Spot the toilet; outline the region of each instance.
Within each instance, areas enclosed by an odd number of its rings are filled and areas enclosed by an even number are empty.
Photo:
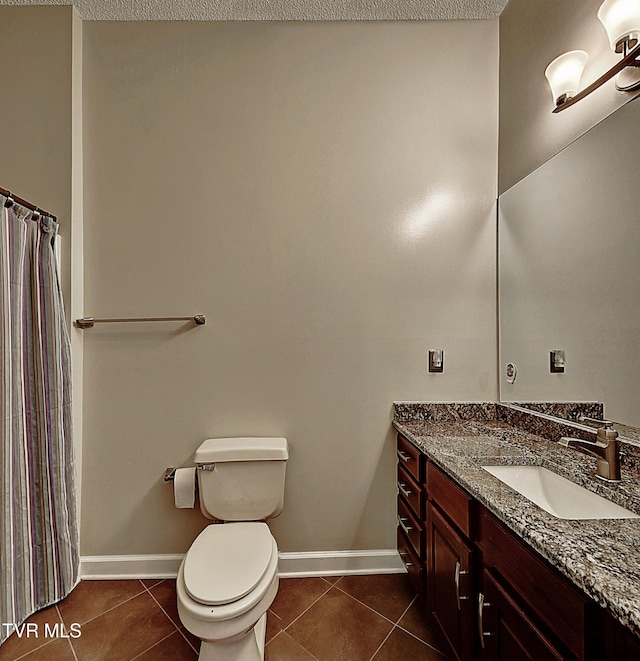
[[[261,661],[264,657],[267,610],[275,598],[278,588],[278,550],[276,542],[265,521],[279,515],[283,507],[286,462],[288,458],[288,444],[286,438],[218,438],[205,440],[195,453],[200,508],[205,517],[219,522],[207,526],[194,541],[181,563],[176,583],[178,613],[184,627],[201,640],[199,661]]]

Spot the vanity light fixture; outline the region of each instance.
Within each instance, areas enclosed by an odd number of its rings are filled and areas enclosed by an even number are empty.
[[[555,105],[554,113],[560,112],[585,97],[618,74],[616,86],[619,91],[632,91],[640,88],[640,0],[605,0],[597,14],[607,33],[611,47],[617,53],[622,54],[622,59],[610,69],[582,91],[578,91],[581,76],[588,57],[584,51],[573,51],[563,54],[550,63],[545,72],[550,85]]]

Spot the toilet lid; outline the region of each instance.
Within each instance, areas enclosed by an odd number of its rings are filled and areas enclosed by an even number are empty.
[[[195,600],[206,605],[220,605],[230,603],[242,598],[254,589],[264,575],[270,563],[273,548],[271,532],[266,524],[261,522],[238,522],[240,523],[211,524],[200,533],[185,556],[183,573],[186,592]]]

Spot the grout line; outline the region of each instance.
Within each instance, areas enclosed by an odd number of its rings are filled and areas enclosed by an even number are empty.
[[[142,590],[121,602],[102,612],[88,620],[79,624],[83,627],[93,621],[105,614],[134,599],[144,593],[146,589],[142,584]],[[62,622],[66,628],[66,624],[60,612]]]
[[[286,633],[284,629],[279,630],[266,644],[267,645],[271,644],[274,640],[282,634],[286,635],[296,644],[301,648],[315,661],[321,661],[297,640],[292,636],[290,634]]]
[[[152,586],[147,586],[143,583],[143,579],[138,579],[136,580],[139,580],[141,584],[144,589],[149,590],[154,587],[155,587],[164,580],[167,580],[165,579],[157,579],[155,584],[151,585]],[[151,580],[149,579],[144,579],[145,580]]]
[[[67,626],[63,619],[62,614],[58,607],[58,602],[55,606],[61,623],[66,633],[66,629],[67,631]],[[71,638],[68,638],[68,642],[72,652],[75,661],[78,661],[78,657],[77,655]]]
[[[372,656],[371,656],[369,661],[373,661],[376,656],[383,646],[387,641],[393,632],[397,627],[397,625],[394,625],[379,646],[375,651]]]
[[[397,625],[400,629],[428,647],[436,652],[445,658],[448,658],[447,653],[442,651],[442,650],[435,647],[407,629],[406,629],[400,625]]]
[[[367,604],[351,594],[340,588],[338,588],[347,596],[365,607],[380,617],[384,619],[388,622],[395,626],[397,621],[392,620],[388,617],[374,609],[373,607]]]
[[[51,640],[44,644],[34,648],[17,657],[13,657],[12,661],[20,661],[27,657],[31,654],[41,650],[48,645],[52,644],[57,639],[53,638]]]
[[[147,591],[153,600],[168,619],[174,626],[177,629],[179,629],[179,625],[174,622],[174,621],[162,606],[150,589],[147,589]]]
[[[320,595],[306,608],[297,616],[282,630],[286,631],[290,627],[303,615],[314,605],[328,593],[335,585],[327,583],[327,589]]]
[[[197,650],[189,639],[185,634],[184,631],[186,631],[186,627],[184,630],[181,628],[177,630],[183,638],[195,653],[199,655],[199,646]]]
[[[157,586],[161,581],[150,587],[144,586],[146,591],[147,591],[158,606],[191,648],[197,654],[199,654],[199,649],[196,649],[192,643],[189,639],[184,633],[182,629],[182,624],[176,624],[159,602],[151,590],[152,588]]]
[[[419,598],[419,595],[416,594],[411,602],[404,612],[398,620],[396,626],[402,630],[426,645],[430,648],[434,650],[443,656],[446,656],[446,653],[435,647],[429,643],[399,624],[402,619],[413,605]]]
[[[71,649],[75,661],[78,661],[78,657],[76,653],[75,649],[71,640],[72,639],[68,639],[69,645]]]
[[[341,589],[342,592],[387,621],[393,624],[392,629],[374,654],[377,654],[384,643],[392,633],[394,629],[399,628],[404,632],[408,634],[431,649],[439,653],[444,657],[446,656],[443,651],[435,647],[415,634],[405,628],[399,624],[400,621],[408,611],[418,598],[418,594],[414,596],[410,603],[399,617],[395,623],[390,619],[367,604],[358,599],[344,590]]]
[[[13,661],[18,661],[25,658],[27,656],[53,642],[54,642],[55,638],[52,639],[39,645],[19,656],[13,657]],[[62,625],[65,631],[66,630],[66,626],[61,616],[61,614],[58,608],[59,601],[49,606],[55,608],[57,615],[59,619],[59,624],[63,624]],[[16,635],[15,632],[4,641],[8,641],[11,636]],[[74,652],[74,658],[75,656],[75,650]],[[38,612],[40,611],[36,611],[36,614]],[[75,660],[77,661],[77,656]],[[70,643],[70,638],[69,641]],[[0,650],[1,652],[1,647]]]
[[[154,644],[131,659],[131,661],[134,661],[144,654],[145,654],[177,632],[174,631],[155,643]]]
[[[404,611],[400,616],[396,622],[396,626],[397,624],[399,627],[399,623],[402,619],[407,613],[416,601],[418,599],[418,595],[416,594]]]

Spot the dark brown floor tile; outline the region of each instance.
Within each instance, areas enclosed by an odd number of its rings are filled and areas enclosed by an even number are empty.
[[[68,639],[56,639],[43,646],[38,648],[24,657],[24,661],[75,661],[75,657],[71,648],[71,645]]]
[[[270,608],[272,612],[276,613],[281,620],[283,628],[287,626],[332,586],[322,578],[316,577],[309,578],[290,578],[280,579],[278,592],[275,599]]]
[[[48,632],[44,625],[49,625],[49,632],[53,632],[56,625],[60,626],[61,622],[59,614],[55,606],[51,606],[35,613],[27,619],[26,623],[10,636],[5,642],[0,649],[0,658],[4,661],[9,661],[17,658],[52,641],[52,637],[47,637]]]
[[[145,592],[107,612],[82,626],[82,635],[72,642],[79,661],[128,661],[171,634],[176,628],[149,594]]]
[[[269,610],[267,613],[266,642],[268,642],[280,632],[285,628],[283,622],[277,614]]]
[[[391,623],[336,587],[333,587],[286,630],[290,636],[321,661],[368,661],[393,627]]]
[[[286,632],[282,631],[265,647],[265,661],[315,661],[315,657],[298,644],[294,639],[289,636]]]
[[[341,580],[344,577],[340,576],[325,576],[324,579],[325,580],[332,584],[334,584]]]
[[[411,633],[429,645],[444,653],[448,653],[449,647],[433,615],[427,611],[421,601],[416,600],[398,623],[399,626]]]
[[[196,653],[185,639],[177,630],[176,632],[155,645],[139,656],[135,657],[136,661],[174,661],[179,659],[181,661],[194,661],[198,658],[198,654]]]
[[[134,580],[123,580],[81,581],[66,599],[58,604],[63,620],[68,627],[73,623],[83,624],[144,591],[144,587],[138,579]]]
[[[199,650],[200,646],[200,639],[184,628],[178,614],[175,581],[174,579],[168,579],[158,582],[153,586],[149,590],[154,597],[175,625],[179,628],[195,650]]]
[[[177,601],[175,580],[164,580],[153,587],[149,590],[153,596],[177,627],[182,626],[179,617],[177,609]]]
[[[401,660],[422,661],[446,661],[448,657],[435,650],[405,631],[396,627],[375,656],[372,661],[397,661]]]
[[[189,631],[183,626],[181,625],[180,630],[182,634],[189,642],[195,651],[199,652],[200,648],[201,640],[196,636]]]
[[[388,574],[385,575],[345,576],[339,583],[337,587],[354,597],[395,623],[402,615],[415,597],[415,593],[411,590],[405,574]]]
[[[139,579],[146,588],[150,588],[166,579]]]

